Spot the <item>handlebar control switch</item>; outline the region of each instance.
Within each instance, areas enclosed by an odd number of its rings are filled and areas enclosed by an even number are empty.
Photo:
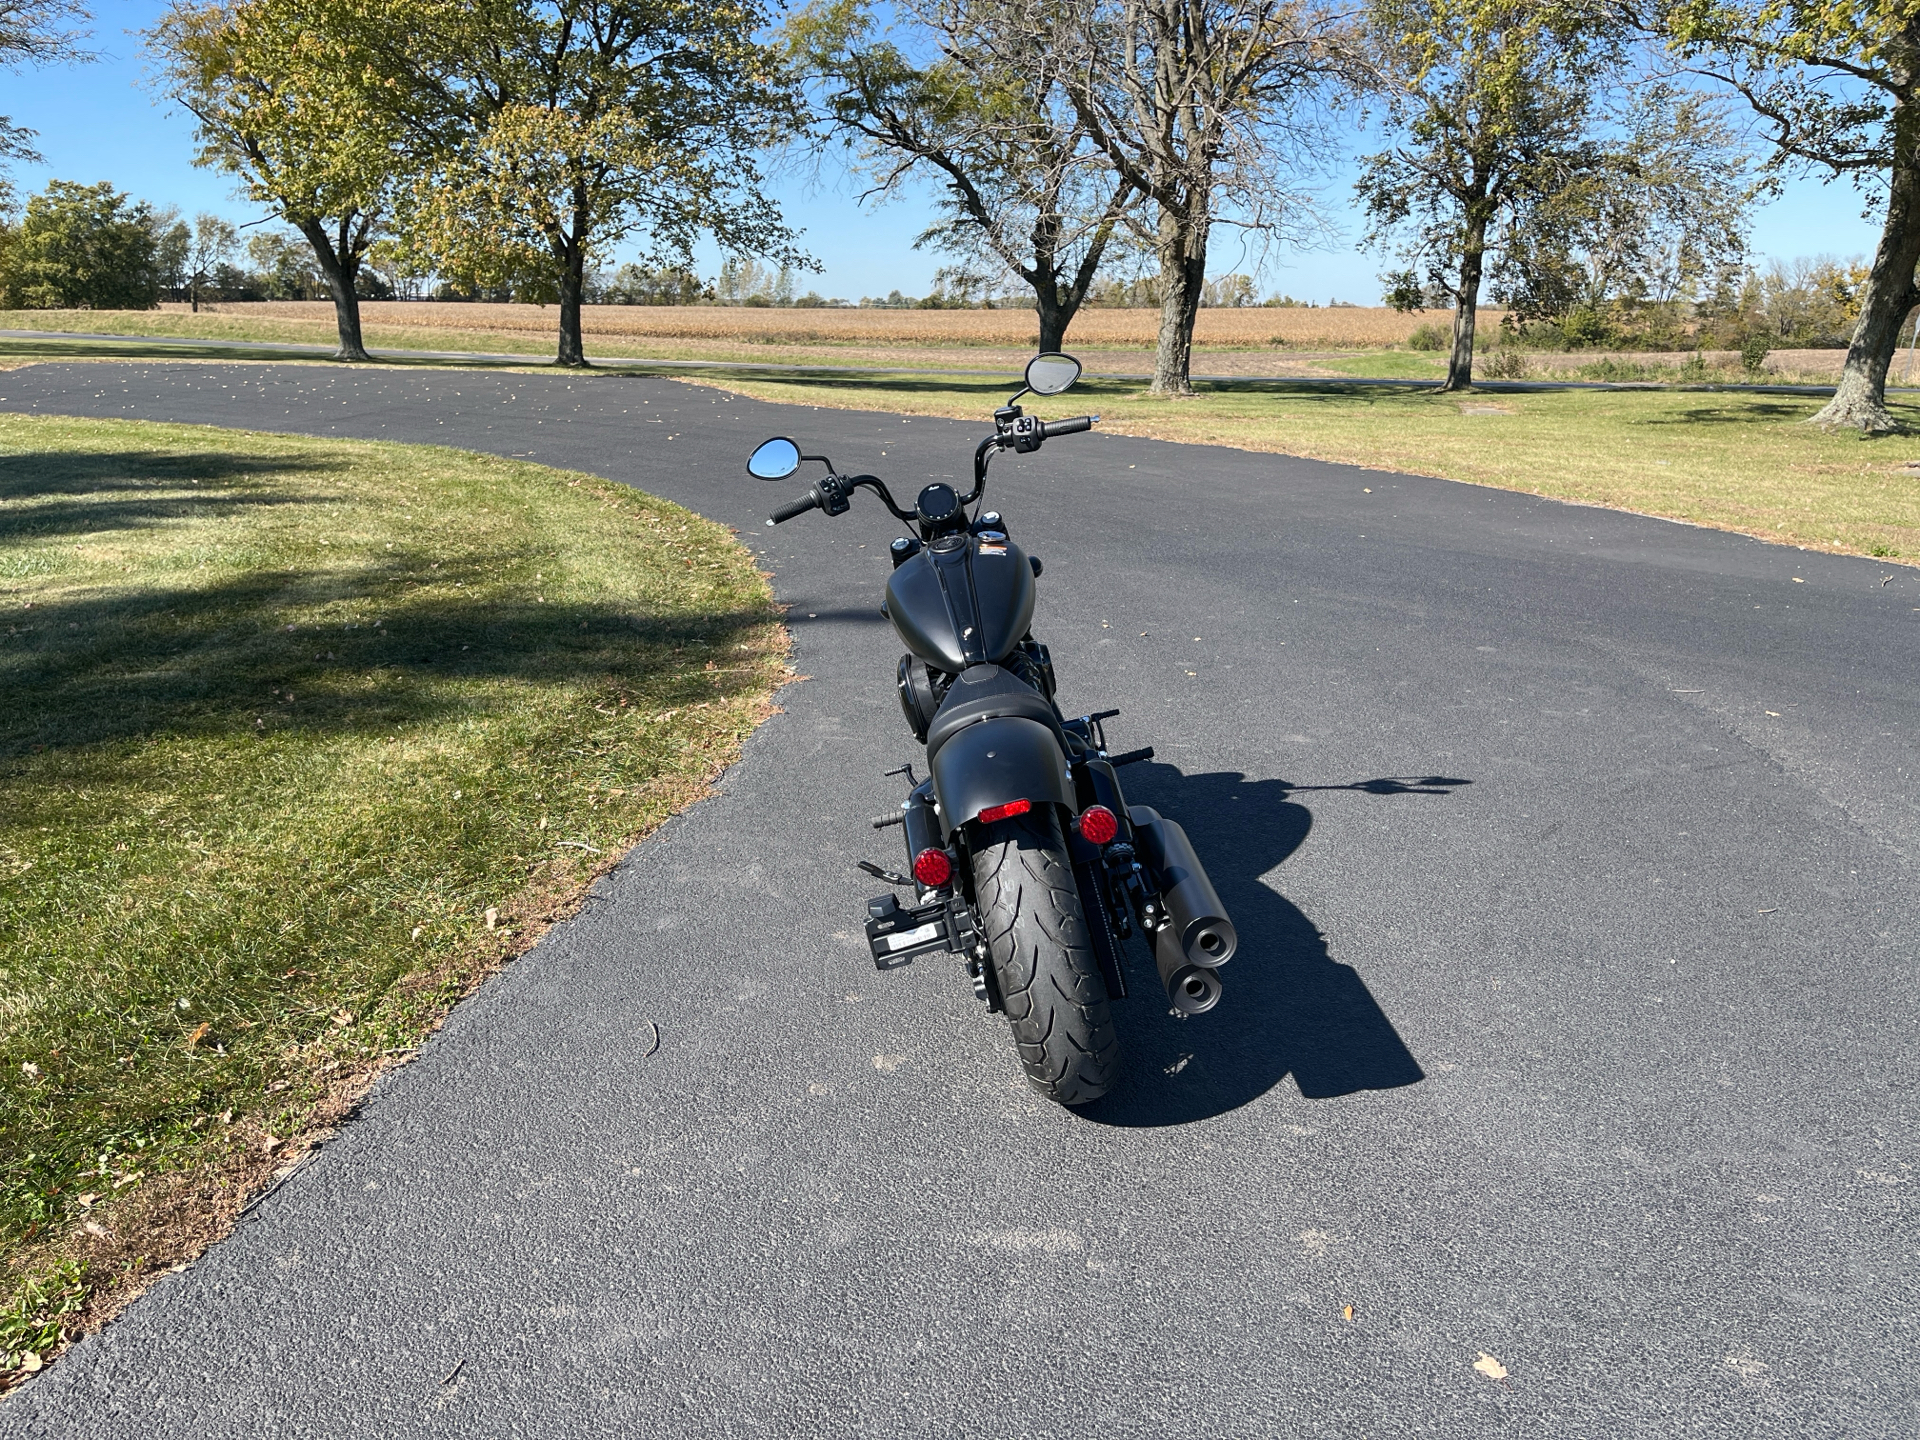
[[[1037,418],[1023,415],[1013,420],[1010,431],[1016,453],[1026,454],[1037,451],[1044,441],[1046,433],[1044,422]]]
[[[850,487],[842,477],[830,473],[820,481],[816,488],[820,497],[819,506],[828,516],[836,516],[846,513],[850,507]]]

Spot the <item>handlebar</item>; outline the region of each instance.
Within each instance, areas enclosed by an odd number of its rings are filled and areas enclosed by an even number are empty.
[[[819,500],[817,493],[810,491],[805,497],[773,512],[768,521],[769,526],[786,522],[818,506]]]
[[[1046,439],[1088,431],[1101,419],[1098,415],[1086,415],[1056,422],[1046,422],[1033,418],[1021,420],[1016,430],[1001,422],[995,434],[983,439],[975,452],[974,490],[959,499],[962,507],[975,503],[983,492],[987,461],[995,450],[1012,447],[1028,454]],[[918,517],[898,506],[880,479],[870,475],[840,476],[831,472],[803,498],[771,513],[766,525],[776,526],[818,507],[830,515],[845,514],[852,489],[862,487],[874,489],[895,517],[911,525]]]
[[[1048,439],[1069,434],[1080,433],[1091,429],[1098,420],[1099,416],[1083,416],[1055,422],[1042,422],[1039,428],[1043,439]]]

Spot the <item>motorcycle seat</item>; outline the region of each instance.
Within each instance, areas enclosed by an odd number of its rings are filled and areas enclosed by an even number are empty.
[[[928,729],[926,743],[929,760],[954,734],[972,724],[993,718],[1014,717],[1030,719],[1043,724],[1065,743],[1058,716],[1051,702],[1038,691],[998,665],[983,664],[970,667],[956,677]]]

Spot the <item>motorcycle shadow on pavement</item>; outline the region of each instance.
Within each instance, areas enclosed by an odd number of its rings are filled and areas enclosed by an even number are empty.
[[[1127,768],[1123,775],[1130,803],[1150,805],[1185,826],[1236,927],[1240,944],[1232,961],[1220,971],[1225,993],[1217,1010],[1201,1017],[1181,1017],[1169,1007],[1147,948],[1138,937],[1125,945],[1129,998],[1113,1007],[1124,1053],[1122,1081],[1107,1097],[1076,1112],[1094,1122],[1123,1127],[1155,1127],[1186,1123],[1231,1111],[1263,1095],[1291,1073],[1302,1096],[1314,1100],[1416,1084],[1426,1075],[1357,972],[1330,959],[1326,938],[1309,918],[1262,879],[1300,846],[1312,827],[1312,811],[1292,797],[1303,791],[1353,791],[1369,795],[1446,795],[1469,781],[1439,777],[1380,779],[1341,785],[1297,785],[1283,780],[1250,780],[1232,771],[1185,776],[1173,766],[1149,763]]]

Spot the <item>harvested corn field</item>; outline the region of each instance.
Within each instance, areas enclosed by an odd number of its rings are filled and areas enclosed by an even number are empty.
[[[1028,310],[964,310],[812,309],[694,306],[590,306],[583,311],[583,332],[591,337],[720,342],[737,344],[866,346],[876,343],[933,346],[1029,347],[1033,343],[1037,318]],[[1220,349],[1295,347],[1322,349],[1374,348],[1404,343],[1413,330],[1434,317],[1399,313],[1385,307],[1202,309],[1195,336],[1198,347]],[[525,304],[395,301],[362,303],[363,322],[369,327],[548,335],[557,330],[557,309]],[[1160,312],[1148,309],[1090,309],[1082,311],[1070,328],[1070,343],[1089,348],[1152,349],[1156,338]],[[201,311],[243,318],[333,322],[330,302],[273,301],[207,305]],[[1498,325],[1499,312],[1482,312],[1484,323]]]

